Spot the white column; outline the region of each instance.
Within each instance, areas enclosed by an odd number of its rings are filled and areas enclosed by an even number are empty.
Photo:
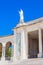
[[[14,41],[13,50],[14,48],[13,53],[14,51],[13,56],[13,61],[16,61],[17,60],[16,55],[16,33],[14,37]]]
[[[5,44],[3,42],[2,51],[2,60],[5,61]]]
[[[16,55],[16,43],[14,43],[14,60],[17,60]]]
[[[39,29],[39,52],[38,57],[42,57],[42,36],[41,29]]]
[[[21,32],[21,59],[27,59],[26,48],[26,42],[25,31],[23,29]]]
[[[25,33],[26,37],[26,41],[25,39],[26,43],[25,41],[26,45],[26,53],[27,59],[30,57],[29,52],[29,47],[28,49],[29,45],[29,41],[28,37],[29,37],[27,30],[26,31],[26,35]]]

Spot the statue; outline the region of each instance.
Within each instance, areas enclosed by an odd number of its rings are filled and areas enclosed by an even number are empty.
[[[24,18],[23,14],[23,10],[22,9],[19,11],[20,17],[20,21],[23,22]]]

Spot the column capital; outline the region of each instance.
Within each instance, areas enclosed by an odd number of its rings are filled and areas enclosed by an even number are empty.
[[[38,30],[41,31],[43,29],[39,28]]]
[[[7,46],[5,45],[7,44],[3,43],[3,47]]]

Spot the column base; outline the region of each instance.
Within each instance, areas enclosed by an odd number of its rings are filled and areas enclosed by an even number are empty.
[[[21,56],[21,59],[27,59],[29,57],[25,56]]]
[[[30,57],[29,53],[27,56],[27,59],[31,58]]]
[[[43,53],[39,53],[38,56],[38,58],[43,58]]]

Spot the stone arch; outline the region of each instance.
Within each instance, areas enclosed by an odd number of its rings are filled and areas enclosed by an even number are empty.
[[[5,58],[6,60],[10,60],[12,56],[12,42],[8,41],[6,44],[5,53]]]
[[[2,43],[0,43],[0,59],[1,61],[2,53]]]

